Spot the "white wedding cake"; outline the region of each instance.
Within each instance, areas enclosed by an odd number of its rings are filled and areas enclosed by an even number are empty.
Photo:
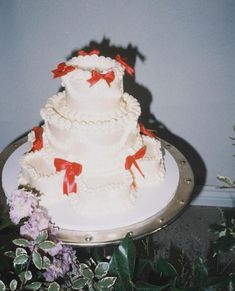
[[[141,113],[140,106],[136,99],[123,91],[123,76],[125,71],[134,74],[133,69],[118,55],[113,59],[99,55],[98,51],[87,53],[80,51],[77,57],[74,57],[65,63],[61,63],[53,72],[55,77],[61,77],[64,90],[49,99],[40,113],[45,123],[40,127],[34,127],[28,137],[30,144],[29,151],[20,159],[21,169],[18,181],[18,185],[29,185],[41,192],[41,204],[49,210],[56,204],[60,203],[64,205],[70,204],[72,211],[76,212],[83,216],[91,215],[95,217],[123,213],[134,207],[136,202],[141,194],[138,190],[149,185],[157,184],[164,179],[165,172],[164,161],[160,142],[151,131],[147,130],[143,125],[138,123],[138,119]]]

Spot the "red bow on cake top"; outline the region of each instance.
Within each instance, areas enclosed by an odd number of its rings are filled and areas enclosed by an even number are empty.
[[[134,73],[134,69],[130,66],[123,60],[119,54],[117,54],[115,58],[116,60],[117,61],[123,66],[129,75],[133,75]]]
[[[115,76],[114,72],[112,71],[110,71],[104,74],[97,72],[99,71],[93,70],[92,70],[91,74],[91,78],[87,80],[90,84],[90,86],[93,86],[95,84],[101,79],[105,80],[110,87],[111,82],[114,80]]]
[[[141,123],[139,124],[140,128],[140,133],[141,133],[148,136],[153,138],[157,138],[157,136],[151,131],[145,128],[143,124]]]
[[[82,170],[82,165],[78,163],[72,162],[67,161],[59,158],[55,158],[54,160],[54,164],[56,169],[56,171],[61,171],[65,170],[65,173],[63,183],[63,193],[67,195],[70,193],[74,192],[75,194],[77,191],[77,184],[75,181],[75,176],[79,176],[81,174]]]
[[[90,56],[96,54],[94,55],[99,55],[100,53],[100,51],[96,49],[93,50],[88,53],[83,50],[78,51],[78,56],[85,56],[89,55]]]
[[[142,148],[137,151],[134,155],[131,155],[127,156],[125,164],[125,169],[130,171],[133,164],[144,178],[144,175],[140,168],[139,169],[139,165],[138,165],[136,160],[143,158],[146,152],[146,146],[143,146]]]
[[[63,62],[59,64],[58,64],[57,68],[51,71],[54,74],[53,79],[63,76],[72,71],[76,69],[75,68],[74,66],[69,66],[65,64],[67,63]]]
[[[43,128],[41,127],[33,127],[34,135],[35,135],[35,139],[33,143],[33,146],[31,150],[32,151],[34,152],[40,150],[43,146],[43,136],[42,138],[43,132]]]

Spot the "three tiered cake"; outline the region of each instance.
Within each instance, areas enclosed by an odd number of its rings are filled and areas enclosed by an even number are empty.
[[[28,185],[37,189],[41,194],[41,204],[47,208],[49,212],[57,204],[65,205],[69,204],[72,210],[85,217],[92,213],[93,217],[105,216],[124,213],[134,207],[141,193],[140,189],[153,185],[164,179],[165,172],[164,161],[160,142],[151,131],[147,130],[143,125],[138,123],[138,119],[141,113],[140,106],[136,99],[123,91],[123,77],[125,70],[130,74],[134,73],[133,69],[118,55],[113,59],[99,55],[98,50],[87,53],[80,51],[77,56],[64,63],[60,63],[53,72],[55,77],[61,77],[64,90],[49,99],[41,112],[44,123],[42,127],[34,127],[28,137],[31,144],[29,151],[20,159],[21,170],[17,184]]]

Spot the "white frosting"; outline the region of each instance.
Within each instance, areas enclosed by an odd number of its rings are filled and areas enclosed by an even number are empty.
[[[135,201],[138,197],[132,187],[134,182],[137,187],[161,181],[164,177],[165,171],[160,142],[156,139],[141,135],[139,131],[138,120],[140,113],[140,106],[136,99],[126,93],[123,93],[122,80],[124,70],[119,63],[111,59],[94,55],[90,56],[80,56],[72,59],[66,64],[76,66],[75,70],[62,77],[65,88],[64,92],[58,94],[48,99],[46,106],[41,111],[41,115],[45,122],[43,126],[43,148],[39,151],[29,152],[22,157],[20,162],[22,169],[19,178],[18,184],[29,184],[39,190],[42,194],[42,204],[49,209],[56,203],[68,203],[72,205],[74,210],[84,215],[109,215],[113,213],[120,213],[135,205]],[[63,184],[65,171],[57,172],[54,165],[54,158],[63,159],[70,162],[82,164],[82,173],[74,178],[77,184],[77,193],[63,195]],[[102,73],[112,70],[116,76],[110,86],[102,79],[90,88],[88,81],[94,68]],[[127,156],[134,154],[144,146],[146,146],[146,153],[142,159],[138,159],[137,163],[144,174],[144,179],[136,167],[132,164],[131,171],[124,168]],[[28,137],[32,147],[35,137],[32,131]]]
[[[123,79],[124,69],[119,63],[114,60],[101,56],[93,55],[91,56],[80,56],[73,58],[67,62],[67,65],[71,65],[76,67],[76,69],[62,77],[62,83],[65,88],[66,102],[68,107],[81,113],[84,112],[94,113],[99,112],[109,112],[114,110],[119,107],[120,99],[123,94]],[[102,74],[113,71],[115,77],[109,86],[104,79],[100,79],[95,85],[91,86],[88,81],[91,77],[92,70],[95,70]]]

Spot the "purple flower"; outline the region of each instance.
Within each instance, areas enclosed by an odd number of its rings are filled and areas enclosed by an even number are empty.
[[[46,281],[48,282],[52,282],[53,281],[59,277],[63,277],[63,273],[61,267],[61,260],[54,258],[52,264],[48,267],[46,272],[43,273],[43,277],[44,276]]]
[[[77,261],[76,255],[76,251],[70,246],[63,245],[62,253],[63,259],[63,263],[62,268],[65,275],[71,267],[71,271],[76,273],[77,268],[76,259]]]
[[[23,236],[29,237],[33,239],[36,239],[39,234],[42,230],[48,229],[50,219],[46,210],[38,208],[39,209],[35,209],[34,211],[27,222],[23,225],[20,228],[20,234]]]
[[[53,257],[54,257],[59,253],[61,252],[62,248],[63,248],[62,243],[60,240],[57,244],[56,242],[55,248],[54,246],[52,249],[47,250],[47,253]]]
[[[57,253],[56,257],[53,258],[53,262],[52,263],[44,274],[43,274],[46,280],[46,281],[51,282],[58,278],[58,277],[62,277],[69,272],[71,272],[74,274],[78,274],[78,270],[76,262],[77,258],[76,257],[76,252],[72,247],[64,245],[63,244],[61,250]]]
[[[30,192],[27,192],[23,190],[17,190],[12,193],[12,194],[8,200],[8,204],[10,208],[10,219],[11,219],[13,223],[18,224],[22,218],[24,218],[30,216],[35,208],[38,204],[38,198]]]

